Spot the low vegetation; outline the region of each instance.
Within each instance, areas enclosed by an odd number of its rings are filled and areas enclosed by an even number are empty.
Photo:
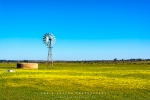
[[[35,70],[25,70],[16,68],[16,63],[0,63],[0,100],[84,100],[139,100],[148,100],[150,97],[150,64],[147,62],[138,62],[134,63],[124,62],[114,62],[116,63],[110,62],[94,62],[84,63],[86,62],[68,63],[58,62],[54,64],[54,68],[47,68],[45,63],[39,63],[39,69]],[[8,68],[14,70],[14,72],[8,72]]]

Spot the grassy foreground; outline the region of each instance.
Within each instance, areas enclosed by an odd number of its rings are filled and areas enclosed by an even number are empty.
[[[0,100],[149,100],[150,98],[150,64],[144,63],[140,64],[94,64],[72,63],[58,63],[54,65],[56,67],[49,69],[51,68],[46,68],[46,64],[39,64],[39,69],[37,70],[30,70],[16,69],[16,63],[9,63],[11,64],[4,63],[0,63]],[[16,72],[11,73],[7,72],[8,69],[12,69]]]

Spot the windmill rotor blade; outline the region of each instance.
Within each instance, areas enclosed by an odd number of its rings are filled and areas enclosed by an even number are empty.
[[[55,36],[51,33],[48,33],[48,32],[44,34],[43,39],[44,44],[45,44],[49,47],[53,45],[56,41],[56,40]]]

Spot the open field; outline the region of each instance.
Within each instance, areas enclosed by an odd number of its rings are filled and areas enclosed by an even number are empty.
[[[142,63],[138,62],[140,63],[136,63],[130,64],[131,63],[121,64],[122,63],[117,64],[109,63],[111,64],[97,63],[55,63],[54,68],[46,68],[46,64],[39,64],[39,70],[30,70],[16,69],[16,63],[0,63],[0,100],[150,100],[150,64],[146,63]],[[9,69],[13,69],[15,72],[10,73],[6,71]]]

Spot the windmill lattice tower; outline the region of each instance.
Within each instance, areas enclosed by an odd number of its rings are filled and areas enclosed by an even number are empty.
[[[43,42],[48,46],[48,50],[47,63],[47,68],[49,65],[50,59],[51,61],[51,65],[53,68],[53,64],[52,51],[52,47],[56,40],[55,36],[51,33],[46,33],[43,37]]]

